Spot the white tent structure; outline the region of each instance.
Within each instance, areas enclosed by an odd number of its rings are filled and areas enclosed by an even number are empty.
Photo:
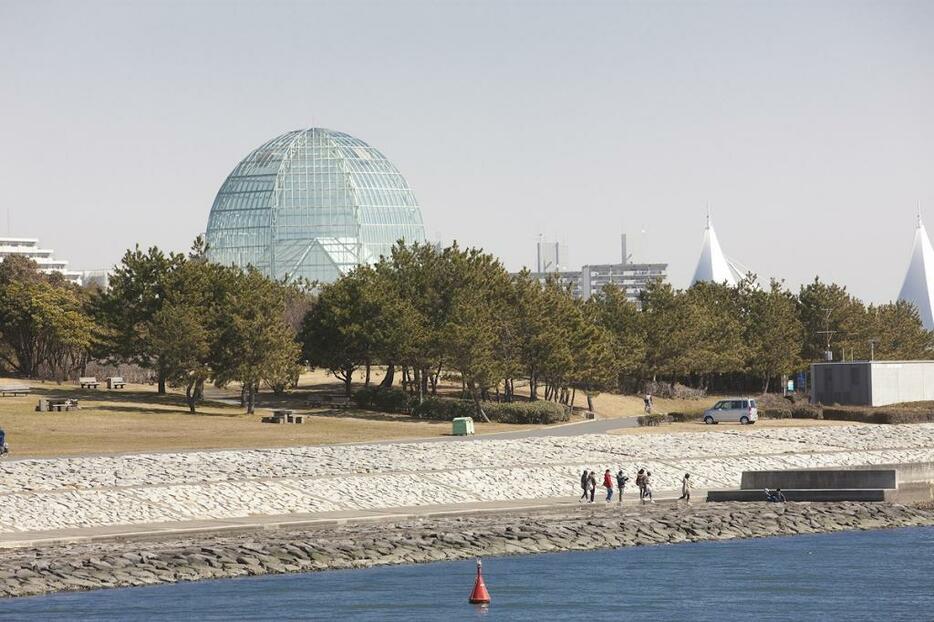
[[[934,284],[934,251],[919,213],[909,266],[898,298],[914,304],[918,309],[924,328],[928,330],[934,330]]]
[[[737,266],[735,262],[727,258],[722,250],[708,212],[705,231],[703,247],[691,284],[703,281],[719,283],[725,283],[734,287],[743,277],[743,272]]]

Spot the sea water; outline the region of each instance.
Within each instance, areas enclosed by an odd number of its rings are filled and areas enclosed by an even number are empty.
[[[517,556],[484,559],[484,576],[493,601],[489,608],[467,604],[475,573],[474,560],[367,569],[232,579],[0,600],[0,620],[122,620],[526,620],[540,622],[559,620],[681,621],[772,620],[835,621],[934,621],[934,528],[902,529],[640,547],[613,550]]]

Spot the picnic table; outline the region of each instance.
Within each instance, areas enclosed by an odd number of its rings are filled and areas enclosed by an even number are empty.
[[[60,412],[65,411],[80,410],[78,400],[69,398],[51,397],[40,398],[37,406],[35,410],[38,412],[50,412],[55,411]]]
[[[272,417],[265,417],[261,420],[265,423],[272,423],[283,424],[287,423],[296,424],[303,424],[305,416],[300,414],[296,415],[293,410],[279,409],[281,410],[274,410]]]
[[[80,377],[78,382],[81,388],[91,388],[95,389],[99,386],[99,382],[97,381],[96,377]]]
[[[120,389],[125,388],[126,384],[122,377],[108,377],[107,382],[107,389]]]

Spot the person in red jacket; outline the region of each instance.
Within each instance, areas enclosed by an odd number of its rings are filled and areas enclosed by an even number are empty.
[[[613,492],[613,477],[610,470],[606,469],[603,480],[603,485],[606,489],[606,502],[610,502],[612,500]]]

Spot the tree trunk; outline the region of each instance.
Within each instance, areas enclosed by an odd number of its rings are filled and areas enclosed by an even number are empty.
[[[471,383],[469,383],[469,389],[479,416],[486,422],[489,424],[490,420],[486,414],[483,409],[475,386]]]
[[[352,376],[353,372],[352,368],[346,368],[344,372],[345,396],[349,398],[352,396]]]
[[[593,412],[594,412],[593,406],[592,395],[589,391],[586,394],[588,409],[588,411]]]
[[[570,407],[572,411],[573,411],[575,399],[576,399],[576,388],[573,388],[571,394],[570,403]]]
[[[537,401],[538,397],[538,385],[536,376],[534,372],[530,374],[529,383],[530,397],[530,401]]]
[[[770,380],[769,376],[766,376],[763,383],[763,387],[762,392],[763,394],[768,393],[769,386],[770,382]]]
[[[186,388],[186,400],[191,414],[196,414],[196,409],[197,405],[203,398],[204,379],[199,379],[193,382],[189,382]]]
[[[427,395],[429,386],[429,369],[426,367],[418,371],[420,374],[420,397],[420,402],[423,396]]]
[[[249,381],[247,388],[247,414],[255,414],[255,406],[256,388],[255,383]]]
[[[364,386],[368,388],[370,384],[371,372],[371,364],[368,359],[365,366],[365,381]]]
[[[437,369],[431,376],[431,392],[433,396],[437,396],[437,387],[439,382],[440,376],[442,369],[442,365],[440,362]]]
[[[157,390],[158,394],[162,395],[166,394],[166,380],[164,371],[161,368],[158,373],[158,388]]]
[[[388,388],[392,386],[394,379],[395,369],[394,364],[390,363],[387,368],[386,373],[379,386],[383,388]]]

